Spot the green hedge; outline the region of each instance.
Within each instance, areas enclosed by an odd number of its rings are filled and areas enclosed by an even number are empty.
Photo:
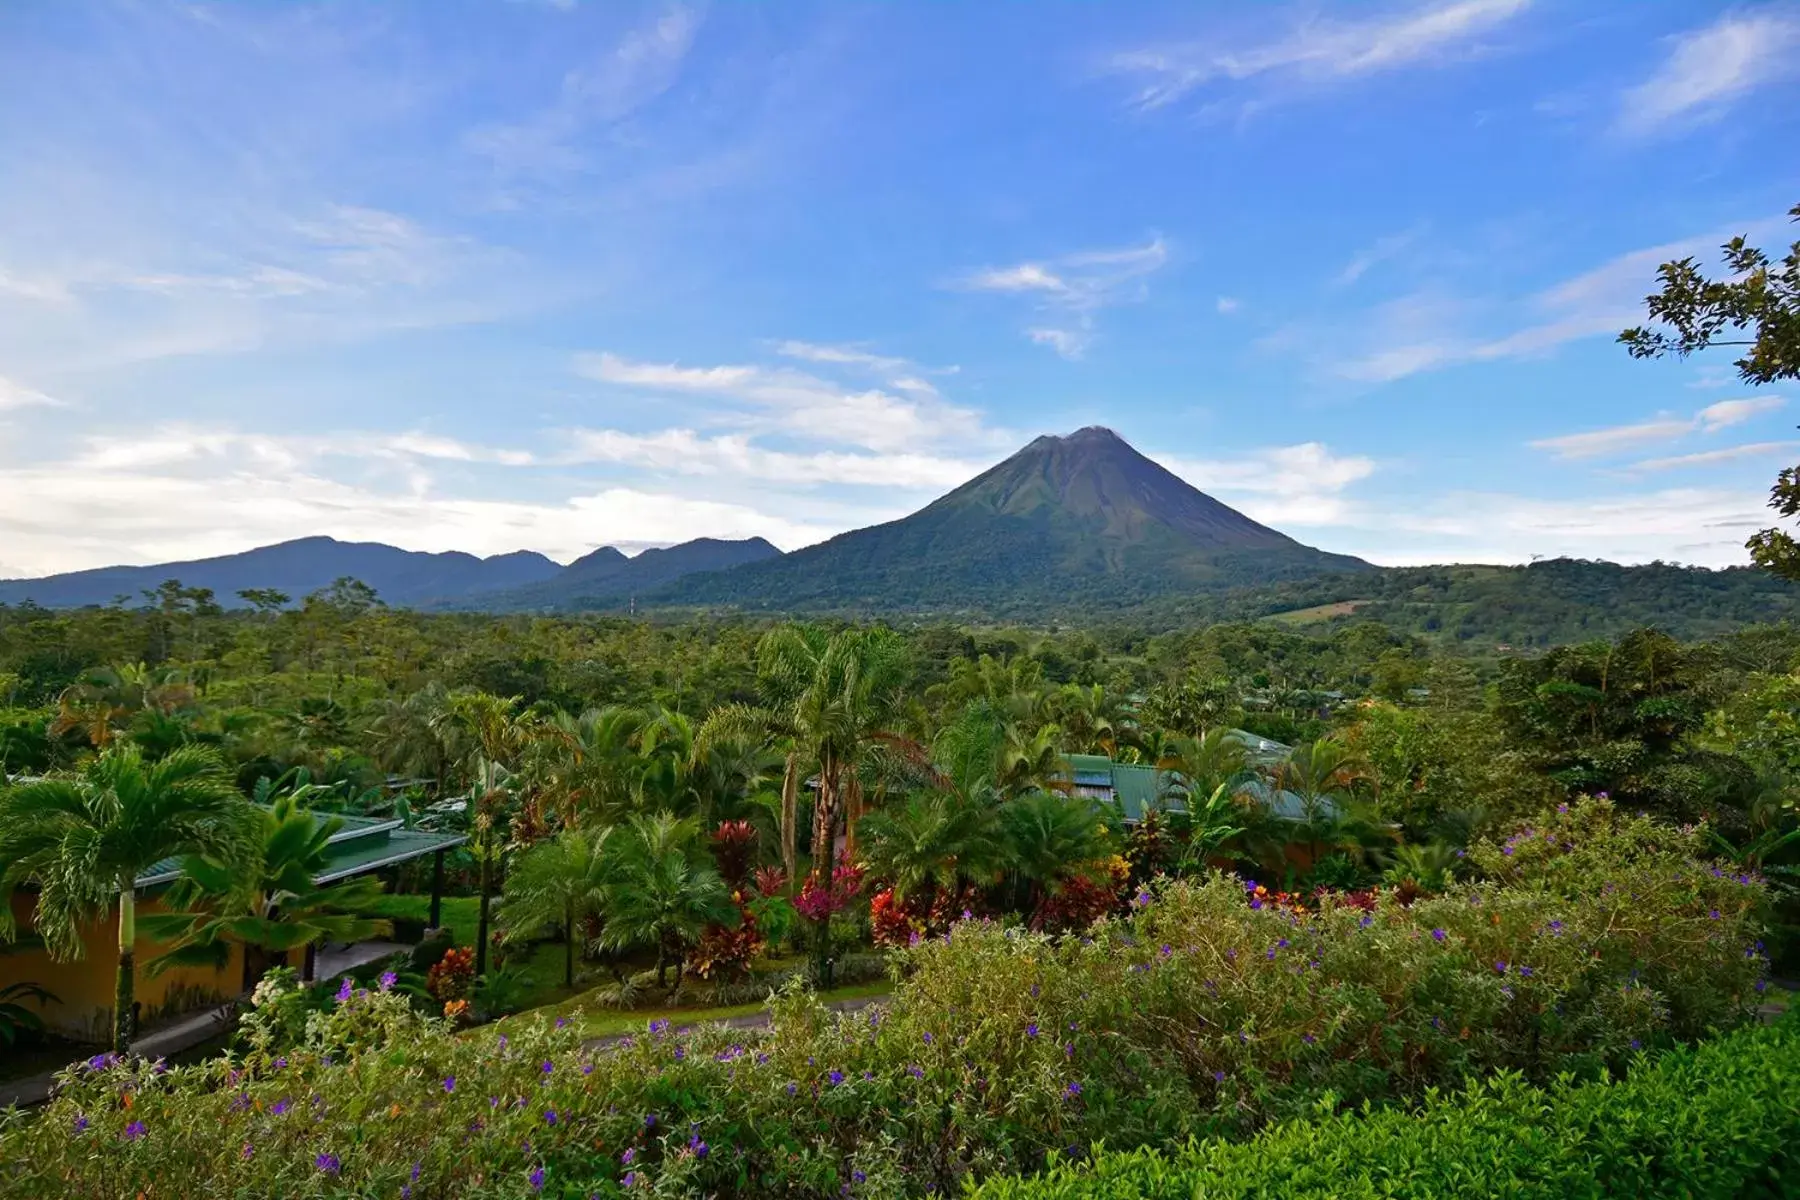
[[[976,1200],[1214,1200],[1258,1197],[1417,1198],[1494,1197],[1648,1197],[1717,1198],[1800,1196],[1800,1018],[1789,1015],[1776,1026],[1743,1031],[1645,1063],[1620,1082],[1531,1087],[1515,1075],[1503,1075],[1453,1097],[1435,1098],[1415,1115],[1390,1109],[1280,1125],[1247,1142],[1202,1141],[1170,1154],[1147,1150],[1098,1154],[1092,1165],[1066,1164],[1036,1178],[997,1177],[975,1191]]]

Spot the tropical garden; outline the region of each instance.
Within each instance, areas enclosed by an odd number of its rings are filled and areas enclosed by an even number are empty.
[[[1800,1172],[1800,1017],[1787,1013],[1800,875],[1800,630],[1754,625],[1689,643],[1650,628],[1528,652],[1486,650],[1353,618],[1145,631],[395,612],[353,579],[302,599],[258,591],[234,609],[174,580],[138,601],[73,612],[0,607],[0,947],[107,961],[114,981],[109,1045],[48,1044],[66,1066],[47,1104],[0,1115],[0,1195],[344,1197],[849,1196],[1791,1195]],[[137,987],[158,972],[240,960],[245,972],[230,1042],[190,1063],[138,1056]],[[327,868],[342,833],[367,820],[454,836],[442,879],[416,861],[342,877]],[[47,1043],[56,995],[24,978],[0,992],[4,1053]],[[1661,318],[1703,340],[1735,301],[1676,271]],[[309,977],[318,949],[381,938],[393,953],[326,980]],[[1787,545],[1771,535],[1764,557],[1786,571]],[[1745,361],[1790,378],[1794,358]],[[1633,350],[1685,353],[1642,336]]]

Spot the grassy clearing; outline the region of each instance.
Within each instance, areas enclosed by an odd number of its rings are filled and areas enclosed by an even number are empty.
[[[1370,602],[1366,600],[1351,600],[1318,605],[1271,615],[1264,619],[1285,624],[1296,625],[1315,623],[1353,614],[1357,609]]]

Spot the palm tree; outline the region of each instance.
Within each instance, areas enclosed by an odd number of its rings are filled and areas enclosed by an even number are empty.
[[[870,815],[862,824],[866,860],[872,875],[889,883],[897,899],[940,891],[955,892],[964,882],[987,883],[1007,864],[1007,849],[1000,830],[999,810],[993,806],[969,802],[953,793],[942,792],[912,796],[903,806]]]
[[[602,945],[618,951],[641,945],[654,945],[657,952],[657,984],[663,987],[671,958],[676,966],[672,990],[679,988],[685,952],[698,941],[708,925],[734,921],[739,914],[724,880],[695,844],[698,828],[665,812],[652,817],[635,815],[620,836],[614,884],[608,889]]]
[[[1100,684],[1085,686],[1070,683],[1063,686],[1053,697],[1058,723],[1066,733],[1066,749],[1072,753],[1096,753],[1111,756],[1116,752],[1122,719],[1115,704]]]
[[[1246,789],[1255,778],[1242,738],[1234,730],[1215,728],[1198,737],[1180,735],[1169,738],[1161,748],[1161,756],[1154,762],[1161,775],[1162,798],[1184,800],[1190,808],[1196,806],[1222,787],[1232,796]]]
[[[80,729],[95,748],[105,750],[139,714],[154,712],[168,717],[192,704],[195,695],[184,674],[172,668],[150,668],[141,662],[93,669],[63,691],[58,699],[58,712],[49,729],[56,735]]]
[[[1036,907],[1068,878],[1080,872],[1082,866],[1104,856],[1112,846],[1100,812],[1090,798],[1034,791],[1006,803],[1001,815],[1012,870],[1018,883],[1030,893],[1031,907]]]
[[[183,875],[163,898],[170,911],[143,917],[143,933],[172,947],[148,965],[152,975],[181,966],[221,967],[228,961],[232,942],[246,946],[246,985],[260,977],[249,956],[253,949],[286,961],[291,951],[330,942],[355,942],[391,933],[390,922],[356,916],[381,895],[382,887],[374,877],[362,876],[324,886],[315,881],[327,869],[329,840],[344,826],[340,817],[319,818],[303,801],[315,789],[306,784],[274,798],[269,809],[255,809],[256,852],[227,862],[191,855],[183,865]]]
[[[233,786],[214,753],[194,747],[180,748],[158,762],[148,763],[134,746],[112,748],[91,761],[78,776],[38,780],[0,794],[0,937],[15,937],[10,898],[27,879],[39,887],[33,923],[53,957],[66,960],[83,954],[80,925],[116,904],[118,939],[113,1045],[116,1052],[127,1053],[135,1030],[136,879],[157,861],[192,853],[229,863],[254,855],[253,810]]]
[[[368,728],[373,756],[387,771],[434,780],[433,799],[443,799],[452,765],[452,752],[444,737],[439,718],[446,705],[446,693],[441,685],[434,682],[401,700],[388,699],[382,702]]]
[[[530,848],[518,857],[506,882],[498,919],[509,935],[533,937],[554,926],[562,931],[565,948],[565,987],[573,989],[576,948],[583,920],[603,914],[613,862],[607,851],[612,828],[608,827],[591,832],[580,829],[567,830]]]
[[[872,747],[880,744],[923,760],[924,750],[889,727],[903,707],[907,649],[901,637],[886,629],[845,629],[829,634],[815,627],[789,625],[767,633],[758,647],[759,685],[764,695],[761,706],[728,706],[716,711],[707,723],[704,738],[758,733],[786,740],[789,746],[783,789],[782,833],[784,862],[793,876],[797,855],[797,789],[804,764],[817,768],[812,853],[815,868],[829,869],[839,815],[846,817],[846,852],[854,858],[856,825],[862,815],[863,795],[859,769]]]
[[[1367,775],[1366,766],[1349,745],[1332,735],[1291,748],[1286,758],[1276,764],[1270,774],[1271,785],[1298,798],[1301,810],[1301,824],[1307,835],[1310,854],[1316,858],[1320,842],[1344,812],[1353,785]]]
[[[648,716],[642,711],[628,706],[608,706],[572,716],[557,711],[544,719],[530,748],[528,769],[555,808],[560,808],[564,825],[588,822],[616,823],[625,819],[637,804],[644,761],[636,749]]]

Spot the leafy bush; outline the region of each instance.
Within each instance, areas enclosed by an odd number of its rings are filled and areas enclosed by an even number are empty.
[[[661,1195],[885,1197],[950,1191],[972,1178],[1037,1170],[1078,1145],[1161,1146],[1369,1104],[1416,1101],[1502,1070],[1539,1084],[1623,1069],[1638,1053],[1745,1020],[1755,1006],[1763,966],[1754,921],[1763,885],[1691,858],[1692,837],[1586,805],[1543,822],[1527,840],[1482,848],[1472,856],[1506,883],[1463,884],[1413,904],[1326,899],[1311,913],[1248,904],[1243,883],[1229,876],[1167,884],[1082,938],[1058,938],[974,920],[897,953],[905,973],[888,1008],[836,1016],[792,988],[776,999],[766,1034],[707,1027],[680,1036],[661,1026],[628,1044],[597,1052],[543,1018],[461,1036],[381,989],[351,989],[327,1011],[307,1015],[305,1047],[280,1053],[251,1013],[251,1050],[238,1060],[156,1073],[135,1064],[75,1073],[49,1107],[0,1133],[0,1159],[18,1174],[4,1185],[28,1194],[167,1195],[171,1179],[195,1197],[393,1195],[410,1186],[414,1198],[533,1196],[614,1196],[644,1188]]]
[[[1432,1099],[1420,1112],[1366,1112],[1278,1126],[1245,1143],[1202,1141],[1168,1156],[1154,1149],[1097,1154],[1091,1166],[1065,1162],[1043,1177],[992,1179],[975,1193],[976,1200],[1226,1200],[1233,1197],[1344,1198],[1407,1196],[1449,1200],[1498,1196],[1674,1198],[1703,1200],[1794,1195],[1800,1168],[1800,1021],[1786,1019],[1778,1027],[1748,1030],[1635,1067],[1627,1079],[1537,1090],[1512,1073],[1476,1084],[1459,1096]]]

